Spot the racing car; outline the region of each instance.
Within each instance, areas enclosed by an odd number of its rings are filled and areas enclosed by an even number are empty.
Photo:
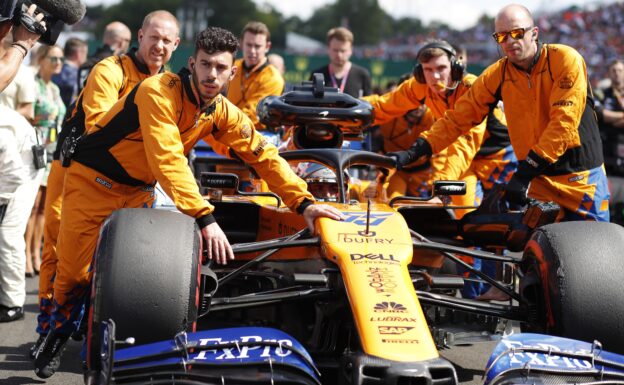
[[[332,204],[345,214],[343,222],[320,218],[312,235],[306,228],[302,217],[285,208],[278,196],[270,192],[242,192],[236,174],[203,173],[200,185],[220,194],[210,193],[216,219],[232,244],[237,259],[227,266],[213,266],[205,259],[200,233],[193,219],[173,210],[125,209],[114,212],[103,226],[97,248],[88,342],[89,373],[101,383],[253,384],[455,384],[459,381],[453,364],[440,357],[439,350],[464,340],[447,325],[479,325],[494,334],[509,330],[512,321],[524,330],[586,341],[601,340],[607,350],[624,353],[624,304],[619,291],[624,273],[619,257],[624,243],[624,230],[615,224],[590,222],[554,223],[560,207],[553,203],[532,201],[521,211],[509,211],[502,201],[503,192],[496,187],[472,213],[456,220],[453,207],[415,196],[362,202],[350,199],[342,172],[358,164],[388,171],[396,167],[394,159],[369,152],[340,149],[342,140],[358,137],[372,119],[371,105],[324,86],[321,77],[286,94],[263,100],[257,109],[264,124],[291,126],[299,150],[281,153],[288,162],[316,162],[336,172],[338,195]],[[457,297],[467,278],[444,271],[445,262],[458,265],[510,296],[508,304],[483,302]],[[489,277],[462,260],[460,255],[500,262],[511,272],[503,282]],[[462,182],[440,181],[433,185],[432,197],[462,193]]]

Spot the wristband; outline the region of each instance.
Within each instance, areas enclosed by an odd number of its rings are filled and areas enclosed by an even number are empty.
[[[24,58],[25,58],[28,52],[28,49],[22,44],[18,42],[15,42],[11,44],[11,47],[13,47],[17,49],[22,53],[23,57]]]

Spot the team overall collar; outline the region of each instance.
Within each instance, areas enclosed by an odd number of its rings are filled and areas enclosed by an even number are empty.
[[[538,41],[537,44],[537,50],[534,56],[532,61],[527,70],[525,70],[517,65],[512,63],[518,70],[523,71],[529,74],[531,73],[534,67],[540,59],[543,45],[542,41]]]
[[[268,59],[265,56],[264,62],[255,66],[256,67],[248,67],[243,59],[242,63],[243,71],[246,75],[250,75],[250,74],[255,72],[259,72],[269,65]]]
[[[136,55],[138,48],[134,47],[130,49],[130,51],[126,54],[130,57],[134,64],[141,73],[145,74],[150,75],[151,73],[147,65],[139,60]],[[162,66],[159,71],[158,73],[163,73],[164,71],[164,66]]]
[[[216,97],[211,100],[207,105],[202,101],[192,83],[192,75],[188,68],[184,67],[178,72],[178,76],[180,77],[184,91],[190,101],[195,105],[199,107],[201,111],[207,115],[212,114],[216,108]]]

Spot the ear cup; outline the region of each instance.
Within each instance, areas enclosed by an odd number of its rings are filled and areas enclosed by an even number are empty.
[[[423,69],[421,64],[417,63],[414,67],[413,71],[413,75],[418,83],[425,84],[426,82]]]
[[[452,57],[451,62],[451,79],[454,81],[461,81],[463,78],[465,67],[462,62],[458,60],[454,57]]]

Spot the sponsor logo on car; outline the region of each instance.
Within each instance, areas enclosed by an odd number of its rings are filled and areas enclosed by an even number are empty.
[[[385,335],[400,335],[405,333],[415,328],[414,327],[400,326],[378,326],[378,330],[380,334]]]
[[[341,222],[352,223],[359,225],[366,225],[367,219],[367,212],[343,212],[345,219]],[[384,222],[387,218],[393,215],[392,213],[370,213],[370,217],[369,226],[377,226]]]
[[[287,348],[293,346],[293,341],[286,339],[275,340],[271,339],[263,340],[262,336],[241,336],[240,339],[230,341],[219,338],[207,338],[199,340],[199,346],[206,346],[227,344],[231,343],[234,344],[243,343],[239,346],[235,346],[230,348],[220,347],[213,349],[203,350],[199,352],[195,358],[197,360],[205,360],[209,359],[222,360],[237,360],[250,358],[250,354],[255,357],[259,357],[266,358],[274,356],[285,357],[291,354],[291,350]],[[267,345],[263,345],[262,342],[276,342],[280,346]],[[254,341],[259,344],[253,345]]]
[[[338,233],[338,242],[349,243],[375,244],[392,244],[395,239],[388,238],[384,238],[376,237],[376,233],[371,231],[371,232],[367,234],[363,232],[353,233]]]
[[[300,230],[290,225],[286,224],[280,222],[279,224],[278,222],[278,235],[284,236],[285,235],[291,235],[296,233],[296,232]]]
[[[370,318],[371,323],[372,322],[417,322],[417,319],[412,317],[387,316],[376,316]]]
[[[369,267],[367,270],[367,274],[366,276],[368,281],[369,287],[373,288],[377,294],[380,294],[388,297],[395,292],[397,285],[394,281],[394,277],[391,271],[390,271],[385,267]]]
[[[392,254],[374,253],[363,254],[357,253],[351,253],[350,256],[351,260],[354,264],[365,263],[379,263],[377,262],[394,264],[399,263]]]
[[[384,301],[384,302],[377,303],[374,307],[374,312],[379,313],[403,313],[407,312],[407,308],[403,305],[399,303],[395,302],[388,302]]]
[[[406,344],[419,344],[419,340],[417,339],[382,339],[382,342],[385,343]]]
[[[586,355],[589,351],[581,349],[563,349],[558,346],[546,343],[526,344],[520,341],[513,341],[502,339],[501,342],[510,350],[519,349],[519,351],[509,356],[509,365],[519,365],[535,367],[542,367],[576,369],[593,369],[592,363],[587,360],[577,358],[562,356],[558,356],[557,352],[563,351],[569,354],[579,354]],[[530,348],[547,349],[551,351],[548,354],[527,352],[522,352],[519,348]]]

